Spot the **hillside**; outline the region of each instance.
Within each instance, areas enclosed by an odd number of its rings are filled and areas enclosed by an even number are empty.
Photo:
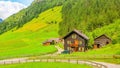
[[[61,36],[65,36],[68,33],[74,29],[76,29],[80,30],[84,33],[88,35],[90,39],[89,44],[89,46],[92,46],[93,42],[93,39],[103,34],[105,34],[109,36],[113,41],[114,45],[115,44],[119,43],[119,27],[118,29],[119,25],[120,24],[116,24],[117,20],[120,19],[120,9],[119,11],[120,7],[119,8],[120,4],[120,0],[89,0],[91,1],[87,0],[75,0],[77,1],[72,0],[68,2],[66,2],[63,6],[62,15],[63,19],[62,23],[60,23],[59,33]]]
[[[95,40],[93,39],[103,34],[105,34],[111,38],[112,40],[112,44],[109,45],[97,50],[91,50],[86,53],[93,55],[91,54],[99,54],[97,55],[102,54],[107,54],[107,55],[111,54],[109,55],[118,54],[120,55],[120,41],[119,43],[120,39],[120,27],[119,23],[120,25],[120,20],[118,20],[112,24],[104,26],[105,27],[99,28],[98,28],[92,32],[91,32],[87,34],[90,38],[90,41],[88,42],[94,43],[91,41]],[[88,44],[91,45],[93,44]]]
[[[59,7],[55,7],[51,9],[47,10],[44,12],[38,15],[40,16],[37,18],[32,19],[32,20],[19,29],[14,28],[11,30],[1,35],[0,36],[0,44],[3,44],[1,45],[0,46],[0,57],[1,59],[7,57],[5,58],[10,57],[24,56],[33,55],[39,55],[47,53],[56,51],[55,47],[54,46],[50,46],[46,47],[42,45],[42,42],[46,40],[47,39],[55,37],[59,37],[58,32],[58,23],[61,22],[62,21],[61,16],[61,12],[62,6],[57,6]],[[53,23],[56,21],[57,23]],[[49,22],[51,23],[48,23]]]
[[[3,21],[0,17],[0,22],[2,22]]]
[[[17,13],[9,17],[0,24],[0,34],[1,34],[10,30],[16,27],[17,29],[21,27],[23,27],[24,24],[30,21],[34,18],[37,18],[39,14],[47,10],[48,9],[53,8],[53,7],[62,5],[65,1],[66,0],[35,0],[29,7],[24,9]]]
[[[118,19],[120,19],[120,9],[119,11],[120,7],[119,8],[120,4],[120,0],[79,0],[73,1],[75,0],[71,0],[67,2],[66,2],[63,7],[62,13],[63,17],[63,20],[61,24],[60,22],[60,27],[59,34],[63,36],[67,33],[73,30],[74,29],[78,29],[85,33],[88,32],[90,32],[96,29],[96,28],[100,28],[106,25],[108,25],[112,23]],[[63,27],[64,26],[66,27]]]
[[[117,20],[111,24],[109,25],[107,25],[101,28],[98,28],[94,30],[91,32],[85,33],[90,37],[90,41],[88,42],[92,43],[92,44],[89,45],[92,45],[93,44],[93,42],[94,38],[95,38],[103,34],[105,34],[112,39],[112,44],[116,44],[120,43],[119,40],[120,42],[120,29],[119,31],[120,27],[120,24],[119,26],[120,22],[120,19]]]

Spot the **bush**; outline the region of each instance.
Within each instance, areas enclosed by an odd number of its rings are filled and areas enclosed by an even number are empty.
[[[113,55],[113,58],[118,59],[120,59],[120,55]]]

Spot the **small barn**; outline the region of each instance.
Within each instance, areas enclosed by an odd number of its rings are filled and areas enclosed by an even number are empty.
[[[89,38],[84,34],[81,32],[77,30],[74,30],[68,34],[63,38],[64,40],[64,50],[66,51],[67,49],[70,53],[73,52],[83,52],[87,50],[87,48],[88,44],[87,46]]]
[[[101,47],[111,43],[112,41],[109,37],[104,34],[94,39],[94,46],[93,44],[94,49],[98,48],[102,48]]]
[[[49,46],[47,45],[53,45],[58,43],[62,40],[59,38],[52,38],[50,39],[45,41],[44,40],[43,45]]]

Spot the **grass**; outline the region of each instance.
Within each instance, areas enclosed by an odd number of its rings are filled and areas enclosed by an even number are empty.
[[[119,44],[114,44],[116,45],[109,44],[111,45],[108,45],[102,48],[98,49],[89,50],[85,52],[74,52],[70,54],[63,54],[59,55],[56,57],[39,57],[37,56],[32,59],[47,58],[63,58],[61,59],[65,58],[68,59],[66,58],[73,59],[88,60],[96,61],[105,62],[111,63],[120,64],[120,57],[118,56],[117,58],[113,56],[115,56],[119,54],[120,52],[119,48],[120,48]],[[61,44],[59,45],[62,49],[63,48]],[[31,59],[33,58],[29,58]],[[113,50],[114,49],[116,50]]]
[[[0,65],[0,68],[62,68],[60,67],[65,68],[75,68],[73,67],[78,68],[93,68],[91,66],[83,64],[78,64],[64,63],[57,63],[59,62],[55,63],[43,63],[35,62],[33,63],[24,63],[20,64],[6,65]]]
[[[63,54],[57,57],[60,58],[65,58],[63,57],[68,58],[75,58],[85,60],[89,60],[100,61],[107,62],[111,63],[120,64],[120,57],[117,58],[117,59],[113,56],[115,55],[119,55],[120,53],[120,49],[119,51],[120,47],[120,44],[114,44],[116,45],[111,44],[109,45],[108,45],[102,48],[98,49],[89,50],[85,52],[76,52],[69,54]]]
[[[40,55],[53,52],[57,51],[57,49],[53,46],[44,46],[43,47],[42,42],[50,38],[57,37],[59,37],[58,32],[58,27],[59,21],[60,23],[62,19],[61,18],[61,13],[60,13],[62,6],[57,6],[59,7],[52,8],[40,14],[38,18],[35,18],[29,22],[19,29],[17,29],[15,28],[1,35],[0,36],[0,59],[8,58],[13,57],[29,56],[30,55]],[[56,23],[48,23],[48,18],[49,20],[49,22],[54,21],[58,22]],[[44,20],[43,18],[44,16]]]
[[[57,6],[59,7],[55,7],[44,12],[38,15],[40,16],[37,18],[35,18],[23,26],[23,28],[21,28],[15,32],[31,31],[34,31],[32,32],[37,31],[45,27],[46,25],[46,27],[51,26],[49,25],[55,23],[56,20],[56,24],[57,24],[62,21],[62,13],[61,15],[62,6]],[[54,25],[54,27],[55,27],[55,26]]]
[[[91,60],[100,62],[104,62],[116,64],[120,64],[120,59],[116,59],[114,58],[112,59],[89,59]]]
[[[63,49],[64,49],[64,47],[63,43],[59,43],[58,46]]]

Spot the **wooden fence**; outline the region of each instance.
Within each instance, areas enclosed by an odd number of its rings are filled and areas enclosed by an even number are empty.
[[[75,59],[77,60],[73,59],[59,59],[53,58],[55,59],[37,59],[27,60],[23,60],[19,59],[14,61],[4,61],[0,62],[0,64],[4,65],[8,64],[12,64],[19,63],[20,64],[21,63],[34,62],[64,62],[78,64],[85,64],[93,66],[97,68],[107,68],[107,66],[105,66],[105,65],[94,62],[90,61],[83,60],[79,60]]]

